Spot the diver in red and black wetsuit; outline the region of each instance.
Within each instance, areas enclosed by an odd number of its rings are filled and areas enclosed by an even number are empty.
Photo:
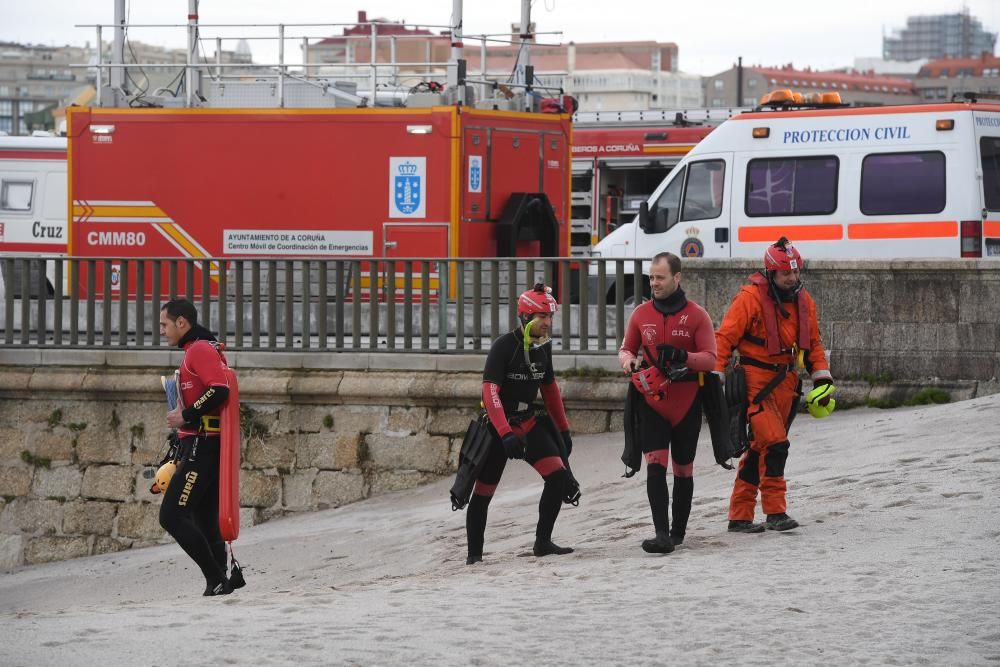
[[[704,308],[687,299],[681,285],[681,260],[671,253],[660,253],[653,258],[649,271],[652,299],[638,306],[630,316],[619,354],[619,361],[625,373],[632,377],[644,400],[637,403],[639,436],[647,465],[647,491],[655,532],[654,538],[645,540],[641,546],[647,553],[671,553],[684,539],[692,504],[694,463],[702,418],[702,404],[699,395],[699,372],[712,372],[716,358],[716,343],[712,321]],[[672,467],[674,486],[673,503],[670,507],[666,475],[668,460]],[[672,509],[673,527],[668,517],[668,509]],[[640,350],[644,358],[640,363]]]
[[[483,381],[483,400],[495,438],[491,446],[486,464],[476,482],[467,511],[468,565],[482,560],[487,511],[508,459],[525,459],[544,480],[533,552],[535,556],[571,554],[573,549],[556,545],[552,540],[553,527],[563,502],[575,502],[579,497],[578,486],[568,469],[568,458],[572,450],[570,428],[559,389],[554,376],[549,335],[558,303],[543,284],[538,284],[518,298],[518,311],[521,327],[500,337],[493,343],[486,362]],[[540,389],[547,414],[536,414],[535,403]]]
[[[160,312],[160,331],[170,345],[176,345],[186,352],[180,368],[179,393],[182,399],[177,408],[167,413],[167,425],[179,431],[181,460],[164,494],[159,516],[160,524],[199,566],[206,580],[205,595],[224,595],[243,584],[242,575],[233,574],[233,582],[226,577],[226,550],[219,526],[219,511],[220,409],[230,393],[218,341],[207,329],[197,323],[197,311],[192,303],[182,298],[165,303]]]

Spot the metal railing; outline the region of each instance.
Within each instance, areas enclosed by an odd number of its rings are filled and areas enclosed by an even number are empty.
[[[146,349],[167,348],[158,328],[160,307],[170,298],[188,298],[199,308],[199,321],[217,334],[230,350],[315,351],[377,351],[443,353],[487,352],[493,339],[517,326],[516,296],[539,281],[553,286],[562,305],[553,322],[554,349],[585,354],[607,354],[620,346],[631,296],[629,272],[641,272],[641,260],[586,258],[348,258],[340,259],[286,258],[124,258],[10,257],[0,259],[3,307],[0,316],[0,348],[91,348]]]

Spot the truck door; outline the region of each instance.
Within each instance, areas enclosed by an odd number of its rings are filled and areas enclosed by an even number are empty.
[[[635,256],[650,257],[660,252],[671,252],[683,258],[708,257],[729,257],[731,253],[730,202],[732,153],[698,155],[696,160],[686,161],[672,171],[669,183],[649,209],[650,227],[637,231]]]
[[[383,256],[387,258],[425,258],[430,259],[445,258],[449,257],[449,225],[445,223],[383,223]],[[393,268],[395,276],[394,285],[397,299],[402,298],[403,282],[406,262],[395,262]],[[414,294],[422,288],[420,278],[424,262],[411,262]],[[438,268],[437,262],[430,262],[429,271],[432,290],[437,288]],[[388,262],[381,270],[384,291],[388,268]]]

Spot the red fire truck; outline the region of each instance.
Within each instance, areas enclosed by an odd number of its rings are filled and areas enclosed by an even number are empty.
[[[69,198],[71,202],[69,255],[84,257],[387,257],[416,258],[534,256],[565,256],[569,249],[570,115],[564,114],[513,113],[448,106],[410,109],[120,109],[70,108],[68,115]]]

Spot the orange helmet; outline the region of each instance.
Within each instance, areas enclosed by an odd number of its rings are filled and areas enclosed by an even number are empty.
[[[764,266],[767,271],[792,270],[803,268],[803,260],[800,254],[797,250],[786,237],[782,236],[777,242],[766,248],[764,256]]]

